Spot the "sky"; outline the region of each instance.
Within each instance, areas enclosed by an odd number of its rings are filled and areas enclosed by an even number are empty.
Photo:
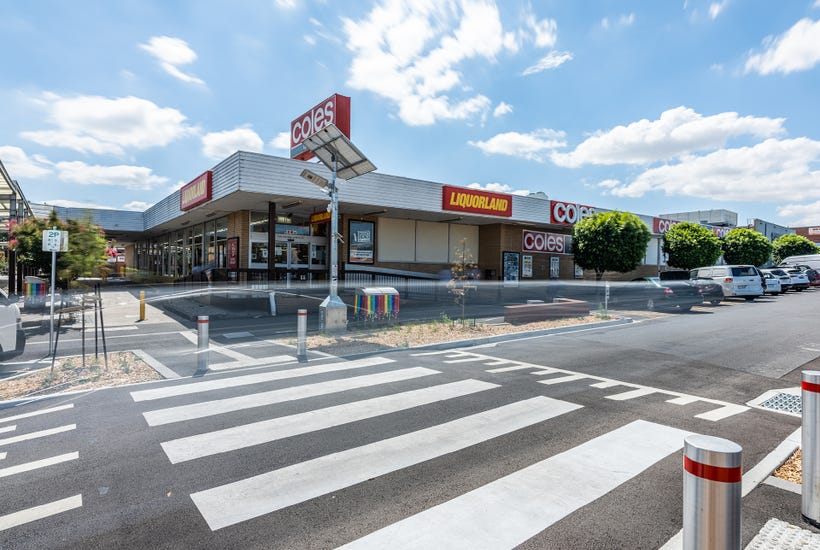
[[[545,192],[551,199],[648,215],[724,208],[737,213],[740,226],[755,218],[787,226],[820,225],[820,0],[678,0],[674,1],[468,0],[359,1],[293,0],[203,0],[33,1],[0,0],[0,67],[0,160],[31,202],[143,211],[239,149],[289,157],[289,122],[335,92],[351,97],[351,141],[385,174],[511,193]]]

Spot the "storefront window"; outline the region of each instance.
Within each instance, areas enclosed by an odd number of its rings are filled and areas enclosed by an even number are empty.
[[[251,262],[257,264],[264,264],[265,268],[267,266],[268,258],[268,247],[267,243],[259,242],[251,242]]]
[[[217,218],[215,222],[216,232],[216,247],[217,255],[216,257],[217,267],[222,268],[227,268],[227,249],[228,227],[228,222],[227,217]]]
[[[250,233],[262,233],[267,234],[269,230],[269,215],[265,212],[250,212]]]

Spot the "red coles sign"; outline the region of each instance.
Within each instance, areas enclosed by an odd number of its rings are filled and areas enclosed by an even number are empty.
[[[552,224],[567,225],[573,225],[582,219],[596,212],[594,207],[558,201],[551,201],[550,218]]]
[[[350,97],[334,94],[291,122],[290,135],[291,158],[301,160],[307,160],[315,156],[308,149],[302,144],[304,140],[318,132],[329,124],[334,124],[346,137],[350,138]]]
[[[653,220],[653,226],[652,231],[656,234],[663,234],[667,232],[671,227],[681,222],[678,221],[660,218],[655,217]]]
[[[527,230],[522,230],[522,252],[550,253],[561,254],[569,253],[567,243],[567,235],[549,233]]]

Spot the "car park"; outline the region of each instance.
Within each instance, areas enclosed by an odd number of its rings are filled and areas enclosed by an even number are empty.
[[[642,277],[629,282],[618,283],[611,286],[611,304],[615,307],[653,310],[665,310],[685,312],[690,310],[692,306],[701,304],[703,299],[700,289],[687,281],[669,281],[663,282],[657,277]]]
[[[785,270],[791,279],[791,287],[793,290],[800,291],[807,289],[810,286],[808,277],[806,273],[799,269],[796,268],[792,269],[787,269]]]
[[[782,292],[782,287],[780,279],[771,273],[766,272],[762,273],[765,285],[764,292],[765,294],[778,295]]]
[[[769,269],[764,269],[760,270],[765,274],[770,274],[776,277],[780,280],[781,286],[781,291],[786,292],[792,288],[791,278],[789,274],[783,269],[779,268],[771,268]]]
[[[22,322],[21,313],[15,296],[11,298],[0,288],[0,349],[1,357],[22,352],[25,339],[22,327]]]
[[[764,294],[764,290],[760,274],[754,266],[748,265],[724,265],[703,267],[692,270],[690,277],[711,279],[722,285],[724,296],[729,297],[742,297],[750,301]]]
[[[659,273],[659,278],[664,285],[669,281],[678,281],[685,280],[699,288],[704,302],[708,302],[715,306],[725,299],[722,286],[718,283],[711,279],[705,278],[692,277],[691,272],[684,270],[667,270]]]

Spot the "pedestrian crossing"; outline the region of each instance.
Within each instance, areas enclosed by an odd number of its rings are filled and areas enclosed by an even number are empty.
[[[411,354],[415,357],[440,356],[443,364],[474,364],[484,367],[484,371],[491,374],[500,374],[521,371],[540,378],[537,383],[549,386],[580,381],[590,381],[589,387],[604,390],[617,387],[620,391],[604,395],[603,398],[616,401],[625,401],[653,395],[667,396],[666,403],[681,406],[699,402],[715,405],[714,409],[694,415],[695,418],[716,422],[750,410],[750,407],[708,398],[700,397],[665,389],[657,388],[559,368],[534,364],[521,361],[502,359],[473,352],[457,350],[438,350]]]
[[[390,474],[462,452],[472,447],[578,413],[583,405],[542,395],[512,397],[502,384],[471,378],[454,381],[442,372],[446,368],[406,367],[382,356],[349,361],[334,361],[320,364],[284,366],[272,371],[238,375],[132,391],[130,395],[151,430],[172,424],[173,430],[162,430],[160,447],[174,469],[183,468],[202,473],[212,486],[194,488],[188,497],[211,531],[224,530]],[[513,548],[646,471],[660,461],[681,450],[687,431],[638,419],[547,458],[539,459],[474,489],[386,526],[378,526],[368,535],[348,543],[344,548]],[[452,415],[425,425],[333,451],[331,446],[319,454],[285,466],[253,472],[244,469],[240,480],[227,470],[214,478],[203,459],[220,455],[223,471],[233,453],[270,444],[270,453],[277,453],[276,442],[329,430],[356,430],[355,422],[378,421],[395,414],[420,416],[426,408],[436,406]],[[276,412],[281,404],[329,394],[335,396],[331,406],[316,406],[282,415]],[[616,401],[635,399],[654,392],[646,388],[633,388],[610,395]],[[258,411],[251,423],[247,415],[230,417],[226,414],[245,410]],[[490,358],[492,368],[514,366],[504,360]],[[582,375],[556,370],[562,378],[585,379]],[[202,431],[203,419],[218,417],[209,430]],[[605,387],[623,386],[604,380],[595,381]],[[283,387],[264,389],[269,382]],[[449,360],[470,359],[462,355]]]
[[[75,464],[81,456],[76,450],[25,462],[16,461],[17,457],[29,455],[20,444],[46,440],[51,437],[76,430],[76,424],[65,424],[43,429],[28,429],[31,422],[60,424],[73,407],[72,403],[0,418],[0,460],[4,460],[0,472],[0,484],[27,473],[35,473],[63,464]],[[30,492],[25,495],[26,499],[32,501],[33,506],[15,511],[8,510],[8,502],[12,502],[11,494],[6,491],[4,500],[0,500],[0,533],[8,529],[40,520],[82,507],[82,494],[76,494],[52,502],[36,503],[37,492]]]

